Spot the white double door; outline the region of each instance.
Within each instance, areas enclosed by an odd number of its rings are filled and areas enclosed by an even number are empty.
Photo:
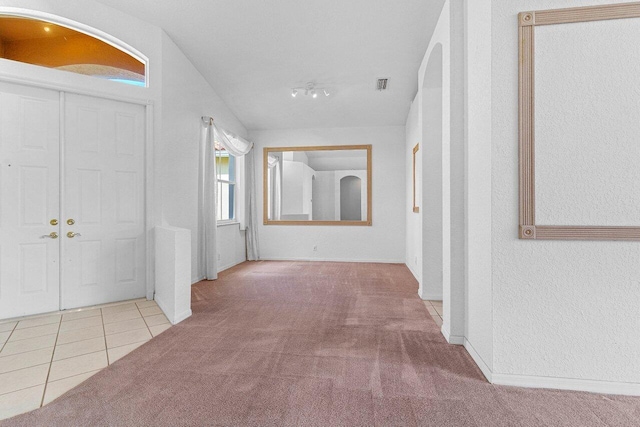
[[[0,319],[143,297],[146,289],[145,191],[144,170],[145,108],[139,105],[0,82]]]

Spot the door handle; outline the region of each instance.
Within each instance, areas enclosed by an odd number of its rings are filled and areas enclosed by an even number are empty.
[[[67,233],[67,237],[70,238],[74,238],[76,236],[81,236],[81,234],[79,233],[75,233],[71,231],[70,231]]]
[[[41,238],[46,238],[57,239],[58,237],[58,236],[57,232],[52,232],[49,234],[41,236]]]

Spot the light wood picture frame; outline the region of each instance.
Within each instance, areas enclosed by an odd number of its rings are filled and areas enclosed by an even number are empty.
[[[564,225],[537,225],[535,215],[535,59],[535,30],[537,26],[552,25],[615,19],[640,18],[640,2],[525,12],[518,15],[519,39],[519,239],[533,240],[640,240],[640,226],[596,226]],[[629,49],[636,49],[634,45]]]
[[[300,225],[323,226],[373,226],[372,199],[372,145],[367,144],[365,145],[346,145],[324,146],[306,146],[284,147],[264,147],[263,152],[263,225],[283,225],[288,226],[292,225],[296,226]],[[267,194],[268,194],[268,171],[269,167],[268,162],[269,153],[275,152],[275,153],[292,151],[296,152],[303,151],[337,151],[339,150],[365,150],[367,159],[367,184],[366,193],[367,197],[366,204],[366,219],[359,221],[336,220],[334,221],[312,220],[274,220],[270,219],[268,214],[269,210]]]
[[[414,213],[419,213],[420,210],[416,202],[416,163],[417,153],[419,150],[419,143],[414,146],[412,156],[412,169],[413,167],[412,176],[412,189],[413,205],[412,209]]]

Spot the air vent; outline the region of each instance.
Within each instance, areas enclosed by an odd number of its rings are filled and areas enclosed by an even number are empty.
[[[377,90],[380,91],[386,90],[388,85],[388,79],[386,78],[382,78],[377,80]]]

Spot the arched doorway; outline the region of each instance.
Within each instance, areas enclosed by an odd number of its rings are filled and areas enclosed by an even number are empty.
[[[360,178],[355,176],[345,176],[340,181],[340,220],[345,221],[362,221],[362,209],[361,205],[362,195],[362,182]]]

